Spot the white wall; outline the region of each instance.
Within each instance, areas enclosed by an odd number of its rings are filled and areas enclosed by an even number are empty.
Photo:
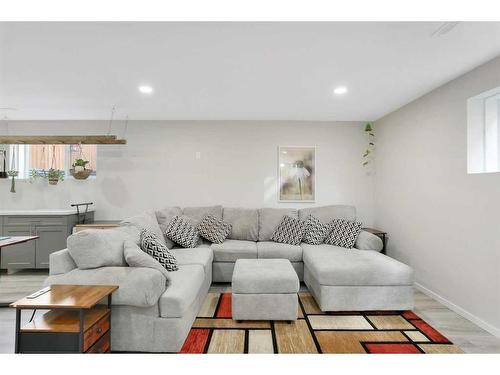
[[[390,233],[388,251],[390,255],[409,263],[414,267],[418,283],[453,304],[455,308],[500,336],[500,174],[467,174],[467,123],[466,102],[468,98],[500,85],[500,57],[437,89],[376,122],[377,146],[375,185],[375,225],[386,230]]]
[[[98,146],[97,179],[85,181],[67,180],[56,186],[49,186],[45,183],[30,184],[25,181],[19,181],[16,195],[9,193],[9,181],[0,181],[0,208],[66,208],[73,202],[95,201],[97,219],[121,219],[149,208],[159,208],[169,205],[205,205],[218,204],[243,207],[284,206],[304,207],[312,204],[277,203],[277,158],[279,145],[317,145],[316,165],[317,169],[316,194],[316,205],[335,204],[354,204],[358,209],[358,216],[369,226],[373,220],[373,190],[372,179],[367,170],[361,166],[365,141],[362,123],[308,122],[175,122],[156,122],[139,121],[129,123],[127,134],[128,146]],[[11,122],[9,128],[9,134],[102,134],[107,132],[107,122]],[[123,136],[124,124],[115,123],[113,132]],[[201,158],[196,160],[196,152],[201,152]],[[4,125],[0,133],[6,134]]]

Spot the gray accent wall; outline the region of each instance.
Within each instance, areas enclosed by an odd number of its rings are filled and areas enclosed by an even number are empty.
[[[376,160],[375,189],[375,226],[383,229],[389,233],[388,254],[412,266],[416,273],[416,280],[426,293],[500,337],[500,173],[478,174],[467,174],[467,99],[484,91],[500,86],[500,58],[496,58],[375,122],[377,155]]]

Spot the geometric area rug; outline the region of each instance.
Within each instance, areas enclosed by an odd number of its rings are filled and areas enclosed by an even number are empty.
[[[277,321],[233,321],[231,314],[231,293],[209,293],[180,352],[196,354],[209,353],[299,353],[303,354],[338,353],[350,354],[359,353],[409,354],[462,353],[461,349],[451,343],[448,339],[411,311],[321,312],[310,292],[299,293],[298,319],[292,323]]]

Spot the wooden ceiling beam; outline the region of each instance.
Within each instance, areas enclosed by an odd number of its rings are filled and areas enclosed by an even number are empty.
[[[98,135],[76,136],[72,135],[66,136],[42,136],[28,135],[19,136],[11,135],[13,136],[0,135],[0,144],[86,144],[109,145],[122,145],[128,142],[124,139],[119,139],[114,135]]]

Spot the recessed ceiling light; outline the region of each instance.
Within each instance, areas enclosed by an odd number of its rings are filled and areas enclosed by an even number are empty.
[[[146,94],[152,94],[153,92],[153,88],[151,86],[145,85],[140,85],[138,89],[141,93]]]
[[[338,86],[340,87],[336,87],[333,92],[334,92],[335,95],[342,95],[348,92],[347,87],[343,86]]]

